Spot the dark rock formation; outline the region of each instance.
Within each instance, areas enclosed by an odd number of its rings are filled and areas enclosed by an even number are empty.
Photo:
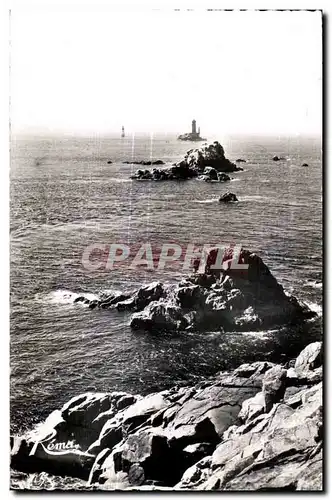
[[[183,163],[189,167],[195,169],[200,174],[204,172],[205,167],[213,167],[218,172],[225,172],[227,173],[242,170],[244,170],[233,163],[225,157],[225,153],[223,148],[219,142],[215,141],[214,143],[196,149],[192,149],[188,151],[181,163]]]
[[[280,161],[281,158],[279,156],[275,155],[275,157],[274,155],[272,159],[274,160],[272,161]]]
[[[235,194],[230,192],[228,192],[220,196],[219,201],[219,203],[226,203],[233,202],[237,202],[238,200]]]
[[[89,478],[88,485],[103,489],[119,489],[242,490],[304,490],[317,491],[322,489],[322,376],[313,384],[292,385],[294,377],[289,378],[286,368],[269,362],[262,361],[243,365],[232,372],[223,372],[211,379],[191,387],[175,388],[143,397],[120,393],[84,394],[72,399],[59,411],[53,412],[47,420],[25,436],[12,439],[12,468],[24,472],[46,471],[58,475]],[[311,379],[310,374],[322,368],[319,364],[322,358],[316,355],[321,348],[320,342],[307,347],[296,360],[294,370]],[[69,442],[75,453],[68,448],[68,453],[49,453],[60,444]]]
[[[306,163],[303,163],[302,165],[303,167],[307,167],[310,166]]]
[[[246,250],[241,250],[240,255],[235,257],[231,248],[224,250],[216,248],[210,250],[203,258],[194,260],[193,265],[196,272],[177,284],[164,284],[157,282],[142,287],[131,294],[112,294],[91,301],[83,296],[75,300],[93,308],[115,308],[119,311],[133,311],[130,323],[134,330],[172,331],[195,330],[239,331],[252,330],[260,330],[286,324],[295,324],[316,316],[308,307],[301,303],[293,296],[288,296],[259,256]],[[247,269],[235,269],[234,264],[247,265]]]
[[[228,174],[220,172],[218,172],[218,178],[219,182],[223,182],[230,181],[231,179],[231,178]]]
[[[114,163],[110,160],[106,162],[108,163],[106,164],[110,164]]]
[[[206,138],[202,138],[199,134],[190,132],[191,133],[188,133],[182,134],[178,136],[178,140],[185,141],[196,142],[200,142],[208,140]]]
[[[209,167],[205,167],[203,174],[198,176],[198,179],[202,181],[209,182],[223,182],[230,181],[231,177],[227,174],[222,172],[217,172],[217,170],[212,167],[207,166]]]
[[[212,167],[208,166],[204,168],[203,174],[204,176],[208,176],[210,180],[218,180],[218,173],[216,169]]]
[[[164,162],[161,160],[160,159],[153,161],[149,160],[135,161],[124,161],[121,163],[126,164],[131,164],[147,166],[154,165],[164,165]]]
[[[237,161],[235,162],[240,163],[246,163],[246,160],[244,159],[239,158],[235,160]]]
[[[189,150],[180,162],[169,167],[165,167],[160,169],[146,170],[138,170],[131,178],[137,180],[185,180],[200,176],[201,180],[218,181],[223,182],[231,179],[226,173],[243,170],[243,169],[230,161],[225,156],[223,147],[216,141],[212,144],[201,148]],[[147,162],[135,162],[142,164],[147,165]],[[160,163],[153,162],[155,165]]]

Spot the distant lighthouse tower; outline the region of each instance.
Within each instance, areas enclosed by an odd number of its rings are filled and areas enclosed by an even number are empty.
[[[196,129],[196,120],[194,120],[196,119],[192,120],[192,134],[195,135],[197,134]]]
[[[125,130],[123,125],[122,128],[121,138],[124,138],[125,136]]]

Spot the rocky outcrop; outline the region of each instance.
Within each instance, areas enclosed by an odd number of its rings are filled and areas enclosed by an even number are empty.
[[[242,168],[233,163],[225,157],[224,149],[217,140],[213,143],[196,149],[189,150],[181,161],[169,167],[157,168],[150,170],[146,170],[138,169],[131,178],[137,180],[186,180],[198,177],[202,180],[216,181],[223,182],[231,178],[225,175],[230,172],[243,170]],[[157,162],[123,162],[126,163],[138,163],[142,165],[157,165]]]
[[[225,157],[224,147],[217,141],[213,143],[199,148],[189,150],[182,161],[180,163],[190,168],[192,168],[199,173],[203,173],[205,167],[213,167],[218,172],[225,172],[227,173],[242,170],[244,170]]]
[[[197,173],[192,169],[187,168],[180,165],[172,165],[171,167],[159,168],[155,168],[151,170],[144,170],[140,169],[135,172],[130,178],[134,180],[151,180],[155,181],[172,180],[187,180],[192,178],[197,177]]]
[[[205,167],[203,174],[198,177],[198,179],[207,182],[223,182],[230,181],[231,177],[227,174],[222,172],[217,172],[217,170],[212,167]]]
[[[238,257],[233,256],[233,249],[223,251],[216,248],[210,250],[201,260],[197,258],[192,264],[196,272],[176,284],[163,284],[157,281],[142,287],[131,294],[113,294],[104,296],[99,300],[90,300],[81,295],[75,301],[83,303],[91,308],[115,308],[119,311],[129,311],[133,313],[130,322],[132,329],[150,331],[182,331],[187,330],[204,331],[233,331],[261,330],[287,324],[296,324],[317,315],[306,306],[302,304],[293,296],[288,296],[259,256],[243,249]],[[237,269],[233,267],[238,264],[247,269]]]
[[[236,159],[236,163],[246,163],[246,160],[241,158],[237,158],[239,159]]]
[[[233,193],[229,192],[227,192],[225,193],[219,197],[219,203],[224,203],[237,202],[238,200],[237,196]]]
[[[87,485],[103,489],[241,490],[322,490],[322,369],[318,381],[293,386],[294,377],[288,377],[288,367],[260,361],[242,365],[232,372],[223,372],[208,380],[191,387],[176,388],[142,397],[125,393],[84,394],[70,400],[61,410],[53,412],[44,423],[26,435],[12,439],[12,468],[24,472],[36,472],[45,471],[53,474],[88,479]],[[294,370],[301,374],[301,380],[312,378],[310,374],[321,368],[321,342],[307,347],[295,361]]]
[[[185,141],[195,142],[199,142],[206,141],[206,138],[202,138],[198,133],[193,133],[192,132],[188,133],[182,134],[178,136],[178,140]]]
[[[310,166],[306,163],[303,163],[302,165],[303,167],[307,167]]]

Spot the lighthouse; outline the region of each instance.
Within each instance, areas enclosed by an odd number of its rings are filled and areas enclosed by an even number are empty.
[[[206,141],[206,139],[201,137],[200,136],[200,127],[198,127],[198,131],[197,132],[196,125],[196,121],[194,118],[192,121],[192,128],[190,133],[183,134],[178,136],[178,140],[187,141]]]

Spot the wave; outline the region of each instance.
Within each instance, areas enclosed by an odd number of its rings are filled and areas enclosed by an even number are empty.
[[[11,486],[13,490],[37,490],[49,491],[56,490],[83,490],[85,491],[90,488],[86,481],[76,478],[57,476],[52,475],[45,472],[37,473],[25,473],[11,470]]]
[[[86,298],[90,300],[94,300],[100,298],[96,294],[88,292],[86,293],[78,293],[67,290],[60,289],[44,294],[36,294],[35,299],[36,301],[48,304],[59,304],[66,305],[73,304],[75,300],[80,296],[84,296]],[[79,304],[84,305],[81,301]]]
[[[316,281],[311,281],[309,280],[305,282],[306,286],[309,286],[316,289],[321,289],[322,287],[322,282]]]
[[[323,316],[322,315],[322,305],[319,304],[315,302],[304,301],[304,302],[312,312],[313,310],[317,315],[319,317]],[[315,319],[317,318],[312,318]]]
[[[249,196],[245,196],[241,197],[240,201],[249,202],[253,201],[261,203],[263,203],[267,201],[270,201],[270,198],[266,196],[256,195],[247,195]]]

